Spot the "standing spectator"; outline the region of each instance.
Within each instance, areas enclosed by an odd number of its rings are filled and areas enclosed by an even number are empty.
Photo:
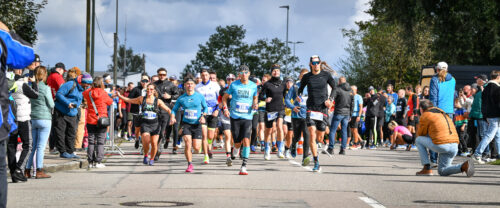
[[[407,100],[405,97],[405,91],[404,89],[400,89],[398,92],[398,99],[396,102],[396,112],[395,121],[400,125],[406,126],[406,118],[408,110]]]
[[[375,93],[375,88],[372,86],[369,87],[369,91],[370,97],[366,100],[367,105],[365,125],[366,125],[366,131],[368,131],[368,136],[366,144],[366,148],[372,149],[376,149],[375,144],[376,144],[377,134],[377,123],[378,125],[377,118],[378,112],[380,109],[380,104],[379,97],[377,93]],[[371,145],[370,147],[370,143],[371,141]]]
[[[484,88],[482,95],[482,103],[481,110],[482,108],[483,117],[487,119],[488,126],[485,134],[477,148],[473,156],[474,160],[481,164],[485,164],[481,157],[483,152],[492,140],[495,139],[497,150],[500,149],[500,70],[494,70],[491,74],[491,79]]]
[[[392,84],[388,84],[387,87],[387,95],[391,96],[393,98],[393,102],[396,102],[398,99],[399,98],[397,93],[395,91],[394,93],[394,88]]]
[[[82,99],[82,103],[80,106],[79,111],[77,115],[77,132],[75,142],[75,148],[78,149],[82,150],[84,148],[83,143],[84,145],[84,141],[86,129],[86,110],[88,106],[88,103],[83,100]],[[78,76],[77,80],[79,84],[85,83],[86,84],[92,84],[92,82],[88,80],[90,79],[91,80],[92,78],[90,74],[86,73],[82,75]]]
[[[82,93],[84,89],[83,85],[88,85],[83,83],[80,85],[76,79],[76,69],[70,69],[67,74],[67,82],[60,87],[56,94],[55,108],[54,113],[55,118],[54,121],[54,131],[52,135],[56,142],[56,146],[62,158],[80,158],[74,154],[74,145],[76,133],[78,107],[79,107],[82,101]]]
[[[133,135],[132,126],[133,116],[130,112],[131,104],[127,103],[124,104],[126,104],[126,108],[127,124],[126,129],[127,135],[126,135],[128,140],[131,141],[132,139],[132,133]],[[134,87],[134,84],[131,82],[129,82],[125,91],[123,94],[123,96],[128,97],[130,93]]]
[[[104,145],[106,137],[107,126],[99,126],[98,123],[99,118],[108,117],[108,107],[113,104],[113,100],[109,97],[104,89],[104,85],[102,77],[97,77],[93,82],[91,77],[87,77],[89,78],[82,79],[82,83],[92,83],[92,87],[84,91],[83,94],[84,97],[89,106],[86,120],[87,120],[88,137],[89,143],[87,154],[89,164],[89,168],[102,168],[106,167],[101,162],[104,156]]]
[[[333,150],[335,142],[334,139],[337,131],[336,130],[339,125],[341,125],[342,138],[342,142],[339,154],[344,155],[345,153],[345,149],[347,145],[347,141],[348,123],[353,111],[353,101],[354,97],[352,94],[351,88],[345,77],[340,77],[338,87],[333,91],[333,95],[335,103],[334,115],[331,122],[329,137],[329,146],[327,150],[329,154],[333,154]]]
[[[31,46],[14,33],[9,31],[9,28],[0,21],[0,90],[0,104],[2,116],[0,120],[0,207],[2,208],[6,207],[7,201],[7,185],[6,162],[6,143],[11,127],[8,121],[9,109],[9,100],[8,85],[6,77],[6,73],[7,67],[18,68],[23,68],[33,62],[34,58],[34,53]]]
[[[386,138],[390,138],[391,133],[389,128],[388,127],[389,123],[395,119],[396,107],[394,103],[393,102],[393,98],[392,96],[388,96],[387,103],[385,110],[385,118],[383,130],[384,130],[384,134]],[[390,140],[386,140],[388,141],[384,143],[384,146],[387,146],[388,143],[390,143]]]
[[[377,92],[379,99],[379,110],[377,116],[377,125],[376,129],[377,133],[377,140],[375,141],[375,145],[377,146],[381,146],[383,141],[384,136],[383,132],[383,128],[385,119],[385,109],[387,101],[387,93],[385,96],[382,88],[379,88],[379,91]]]
[[[454,97],[455,88],[456,82],[452,75],[448,71],[448,67],[447,63],[443,62],[439,62],[436,66],[437,74],[432,77],[430,83],[430,94],[429,99],[433,104],[435,106],[441,109],[446,113],[452,118],[453,117]]]
[[[30,118],[31,108],[30,99],[38,99],[38,88],[35,80],[31,77],[23,77],[16,74],[15,77],[14,89],[12,95],[17,107],[17,112],[15,113],[16,121],[18,127],[16,131],[11,132],[8,143],[7,148],[8,163],[10,172],[11,172],[12,182],[16,183],[20,181],[27,181],[27,178],[23,174],[28,156],[31,150],[31,144],[32,140],[31,135],[31,116]],[[16,159],[16,153],[18,142],[18,137],[20,137],[22,142],[22,151],[17,162]]]
[[[51,113],[54,107],[54,102],[52,97],[51,90],[45,83],[47,76],[47,69],[41,65],[35,71],[35,77],[39,92],[37,99],[30,99],[31,103],[31,114],[33,146],[26,166],[25,173],[25,178],[31,178],[31,169],[34,157],[36,152],[36,179],[49,178],[52,177],[44,173],[43,168],[44,151],[49,137],[52,121],[52,115]]]
[[[352,116],[349,123],[349,128],[351,129],[354,146],[355,149],[359,148],[361,140],[358,130],[359,124],[361,120],[362,110],[363,112],[363,99],[361,95],[357,94],[357,86],[353,85],[351,88],[353,95],[353,111]],[[347,143],[350,143],[350,139],[349,137]]]
[[[469,116],[469,125],[467,129],[469,136],[469,140],[473,151],[475,150],[486,133],[486,130],[488,126],[487,122],[483,119],[482,108],[481,110],[482,102],[482,93],[484,89],[484,85],[488,82],[487,75],[482,74],[476,77],[477,91],[474,97]],[[488,147],[484,151],[489,151]]]
[[[63,76],[63,75],[66,70],[65,69],[65,65],[60,62],[55,65],[55,67],[47,79],[47,85],[49,86],[51,90],[52,97],[55,101],[55,96],[61,85],[65,83]],[[55,114],[52,114],[52,119],[51,132],[49,138],[49,151],[52,153],[56,153],[55,147],[56,141],[54,136],[52,135],[55,130],[54,131],[55,125],[55,118],[56,118]]]
[[[430,91],[430,90],[429,86],[425,86],[423,89],[423,93],[419,96],[419,99],[429,99]]]
[[[432,175],[432,172],[427,149],[429,149],[435,152],[439,153],[439,158],[438,173],[442,176],[446,176],[458,173],[465,172],[469,178],[474,175],[474,165],[472,161],[468,160],[462,164],[452,165],[453,160],[457,153],[458,149],[458,135],[450,117],[442,110],[436,107],[428,100],[424,100],[420,103],[422,116],[420,122],[420,126],[417,133],[418,135],[416,142],[421,160],[422,165],[424,166],[422,170],[416,173],[417,176],[427,175]]]

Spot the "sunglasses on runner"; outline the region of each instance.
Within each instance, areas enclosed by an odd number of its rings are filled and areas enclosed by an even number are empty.
[[[162,74],[158,74],[158,76],[167,76],[167,74],[161,73]]]
[[[317,65],[321,62],[317,61],[314,61],[310,63],[313,65]]]
[[[242,75],[244,74],[248,74],[250,72],[248,71],[242,71],[238,73]]]

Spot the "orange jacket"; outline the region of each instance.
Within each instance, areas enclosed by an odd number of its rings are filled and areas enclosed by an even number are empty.
[[[97,121],[98,119],[89,96],[89,92],[92,92],[92,97],[99,114],[99,117],[108,117],[108,115],[107,106],[108,106],[112,105],[113,101],[109,96],[107,92],[100,88],[92,88],[85,90],[83,93],[84,99],[86,100],[87,104],[87,114],[86,118],[87,124],[97,125]]]
[[[459,143],[458,136],[454,123],[444,111],[436,107],[433,107],[423,113],[420,119],[420,123],[419,123],[417,135],[420,136],[429,136],[436,145],[452,143]]]

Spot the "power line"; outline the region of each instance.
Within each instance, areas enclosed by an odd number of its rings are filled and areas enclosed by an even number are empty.
[[[104,43],[108,48],[113,48],[109,46],[105,40],[101,31],[99,23],[97,16],[96,14],[95,16],[98,27],[99,32]]]

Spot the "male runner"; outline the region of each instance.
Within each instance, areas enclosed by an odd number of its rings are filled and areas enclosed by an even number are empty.
[[[247,169],[246,167],[248,158],[250,154],[250,140],[254,110],[258,110],[257,85],[253,82],[249,81],[250,71],[248,67],[244,65],[239,67],[239,75],[240,79],[232,83],[223,98],[223,109],[225,117],[230,117],[231,121],[231,130],[234,135],[234,140],[235,152],[238,153],[243,141],[242,157],[243,161],[239,174],[242,175],[248,175]],[[230,110],[228,107],[228,100],[231,95]]]
[[[225,137],[225,141],[224,141],[226,153],[226,158],[227,156],[226,162],[227,166],[232,166],[232,161],[231,154],[232,144],[231,146],[232,141],[231,122],[229,117],[227,117],[223,114],[221,114],[220,117],[222,127],[221,131],[222,131]],[[222,110],[223,106],[222,100],[225,93],[229,88],[229,87],[234,80],[235,82],[235,77],[233,74],[229,74],[226,78],[227,85],[228,86],[220,90],[219,95],[219,100],[220,110],[221,108]],[[229,101],[227,102],[230,102],[231,98],[229,96]]]
[[[311,72],[304,75],[301,80],[301,84],[298,91],[297,99],[300,103],[302,99],[301,97],[304,89],[307,85],[308,98],[306,103],[307,109],[306,121],[310,135],[310,145],[314,160],[314,165],[313,172],[320,172],[321,170],[319,163],[316,140],[321,141],[323,140],[324,135],[328,121],[328,109],[331,105],[333,100],[333,93],[328,94],[327,83],[332,89],[332,93],[335,89],[335,81],[331,74],[321,69],[321,61],[319,56],[313,55],[310,59],[309,67],[311,68]]]

